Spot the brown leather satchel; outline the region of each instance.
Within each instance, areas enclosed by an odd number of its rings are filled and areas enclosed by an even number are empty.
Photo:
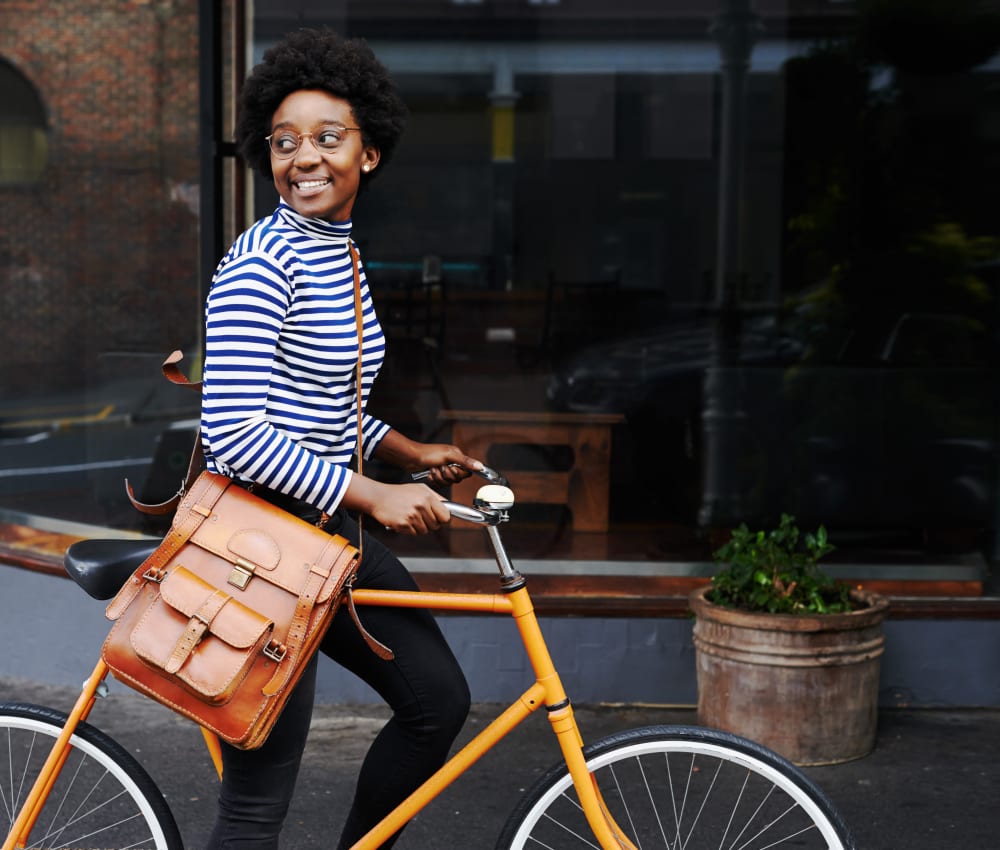
[[[251,749],[262,744],[353,581],[358,565],[358,550],[340,535],[331,535],[249,493],[226,477],[205,471],[184,496],[165,539],[109,604],[106,616],[115,621],[101,652],[116,678],[199,723],[235,746]]]

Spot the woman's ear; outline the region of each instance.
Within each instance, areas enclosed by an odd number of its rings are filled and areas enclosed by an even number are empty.
[[[365,147],[362,152],[362,161],[361,168],[364,173],[369,173],[376,168],[380,159],[380,153],[378,149],[373,147]]]

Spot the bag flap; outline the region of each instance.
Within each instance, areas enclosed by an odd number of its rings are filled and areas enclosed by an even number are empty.
[[[262,579],[297,596],[301,593],[310,572],[316,568],[335,577],[334,583],[326,582],[318,599],[325,602],[342,585],[338,574],[349,567],[356,551],[343,536],[330,534],[236,486],[230,486],[213,506],[210,518],[201,524],[189,539],[191,543],[231,563],[244,562],[251,567],[256,580]],[[345,548],[352,553],[345,558]]]
[[[212,586],[182,566],[177,566],[163,581],[160,587],[161,598],[173,609],[188,618],[194,617],[200,612],[213,612],[207,625],[209,631],[233,647],[246,648],[255,645],[264,632],[272,627],[272,621],[236,600],[227,593]],[[225,598],[218,600],[218,594]]]

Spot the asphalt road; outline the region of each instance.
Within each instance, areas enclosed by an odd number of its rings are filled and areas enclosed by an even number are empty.
[[[862,850],[991,850],[999,845],[1000,815],[1000,710],[924,710],[882,712],[876,749],[870,756],[846,764],[806,770],[842,811]],[[526,787],[559,758],[545,718],[538,714],[528,720],[412,822],[397,845],[400,850],[492,847],[507,815]],[[98,705],[91,720],[130,749],[158,782],[174,811],[188,848],[199,848],[211,824],[217,779],[194,726],[153,703],[115,686],[113,697]],[[299,786],[284,834],[283,847],[304,850],[333,847],[351,794],[355,774],[366,749],[386,716],[381,706],[317,705]],[[655,707],[580,706],[575,711],[587,741],[634,726],[667,723],[694,723],[693,710]],[[0,678],[0,698],[39,702],[68,710],[75,695],[69,689]],[[493,719],[501,707],[476,703],[462,737],[463,742]]]

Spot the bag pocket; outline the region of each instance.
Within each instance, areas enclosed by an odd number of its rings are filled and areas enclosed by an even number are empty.
[[[272,621],[204,581],[182,566],[176,566],[161,583],[159,597],[151,604],[133,630],[129,639],[138,658],[161,674],[176,681],[200,699],[212,705],[224,704],[229,700],[269,642],[274,626]]]

